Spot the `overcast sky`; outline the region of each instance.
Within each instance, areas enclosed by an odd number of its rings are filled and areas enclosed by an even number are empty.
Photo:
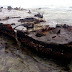
[[[30,8],[39,7],[43,7],[47,6],[45,7],[49,6],[62,7],[67,7],[72,6],[72,0],[0,0],[0,5],[10,5],[14,7],[17,7],[15,6],[19,7]]]

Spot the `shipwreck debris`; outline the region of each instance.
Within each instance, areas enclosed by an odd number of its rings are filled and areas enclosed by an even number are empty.
[[[22,18],[20,17],[12,17],[6,16],[5,18],[1,19],[0,20],[1,21],[2,21],[15,18]]]
[[[41,22],[45,22],[45,20],[41,20],[31,17],[29,18],[27,18],[18,20],[18,22],[22,22],[21,23],[25,22],[29,22],[30,24],[30,22],[36,24]]]
[[[61,30],[58,30],[57,34],[60,34]]]
[[[22,18],[19,16],[17,17],[10,17],[13,18]]]
[[[17,32],[17,31],[18,30],[14,30],[15,33],[15,37],[17,44],[19,47],[20,49],[21,43],[18,39]]]
[[[31,14],[31,11],[29,9],[28,13]]]
[[[57,37],[55,36],[51,37],[53,38]]]
[[[15,38],[15,33],[11,25],[10,24],[6,24],[0,23],[0,32],[1,32],[10,36]]]
[[[43,18],[43,13],[42,15],[39,13],[33,16],[41,18]]]
[[[42,34],[44,33],[40,30],[35,31],[37,32],[36,35],[37,37],[41,37],[46,35],[44,34]]]
[[[23,44],[31,48],[32,49],[33,49],[39,53],[46,54],[46,57],[48,55],[52,56],[65,58],[70,59],[72,59],[72,31],[70,31],[62,26],[62,27],[58,29],[59,28],[50,28],[52,29],[48,28],[48,32],[47,30],[45,34],[41,31],[43,30],[41,30],[37,32],[35,31],[27,33],[21,30],[18,30],[21,28],[15,29],[17,32],[15,32],[13,28],[12,28],[10,24],[2,24],[1,22],[0,27],[0,32],[1,32],[8,35],[9,36],[13,37],[14,39],[18,38],[16,39],[21,42]],[[49,32],[54,30],[57,30],[60,35],[60,37],[56,37],[57,34],[54,32],[50,33],[52,32]],[[60,30],[62,30],[61,32],[60,34]]]

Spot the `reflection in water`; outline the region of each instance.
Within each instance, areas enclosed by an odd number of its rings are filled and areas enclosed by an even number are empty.
[[[35,55],[28,50],[27,51],[26,47],[22,46],[21,48],[18,47],[14,41],[9,39],[8,37],[0,36],[0,72],[66,72],[68,71],[64,71],[63,68],[64,67],[61,67],[53,62],[53,61],[46,59],[41,58]]]

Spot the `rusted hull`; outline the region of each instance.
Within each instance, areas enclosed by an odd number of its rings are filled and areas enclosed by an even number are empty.
[[[21,31],[17,31],[17,36],[19,41],[23,44],[31,48],[32,49],[33,49],[39,53],[45,54],[47,57],[47,55],[59,57],[68,58],[68,59],[72,58],[72,47],[68,46],[68,45],[54,44],[49,44],[44,42],[38,41],[30,37],[25,33]],[[14,38],[15,38],[15,33],[11,26],[12,25],[7,24],[7,25],[2,24],[1,26],[0,24],[0,32],[1,32],[5,34]]]
[[[35,50],[39,53],[45,54],[47,57],[47,55],[59,57],[68,58],[72,58],[72,48],[65,45],[61,45],[51,44],[47,44],[43,42],[38,41],[28,36],[22,32],[20,31],[16,32],[18,33],[18,37],[19,39],[23,44],[28,46]]]
[[[6,24],[0,24],[0,32],[8,35],[9,36],[13,37],[14,39],[15,37],[15,33],[10,24],[8,24],[4,25]]]

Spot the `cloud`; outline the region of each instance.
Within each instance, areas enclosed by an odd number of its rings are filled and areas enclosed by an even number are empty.
[[[54,5],[52,6],[66,6],[64,7],[72,6],[72,0],[0,0],[0,5],[10,5],[15,7],[18,6],[19,7],[20,6],[25,8],[38,7],[50,6]]]

